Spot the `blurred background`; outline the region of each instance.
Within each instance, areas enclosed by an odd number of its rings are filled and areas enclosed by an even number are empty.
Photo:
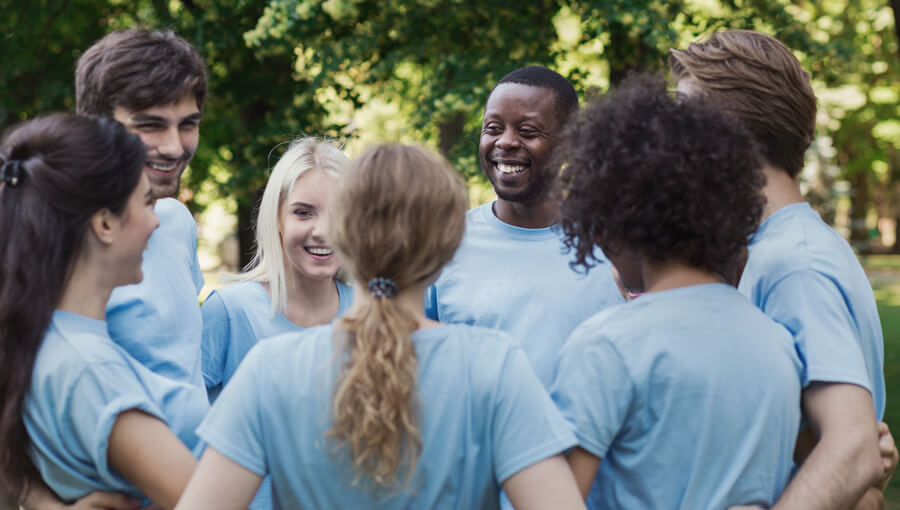
[[[900,200],[900,48],[898,44],[900,0],[801,1],[769,0],[607,0],[603,1],[535,0],[104,0],[0,0],[0,129],[48,110],[74,111],[73,71],[76,58],[93,42],[113,29],[137,26],[170,28],[193,43],[208,62],[211,84],[197,154],[183,181],[180,196],[199,220],[201,262],[211,286],[217,285],[219,275],[242,268],[252,250],[251,219],[269,171],[288,141],[301,134],[330,136],[352,157],[376,141],[417,142],[444,153],[469,183],[472,205],[492,200],[492,192],[475,161],[481,111],[491,85],[509,71],[529,63],[549,66],[570,78],[583,98],[603,92],[632,69],[665,71],[668,47],[681,47],[719,28],[748,28],[772,34],[790,46],[811,75],[819,101],[818,130],[801,179],[807,198],[828,222],[844,234],[861,256],[875,288],[885,329],[888,420],[900,437],[900,367],[900,254]],[[900,481],[889,489],[888,508],[900,508]]]

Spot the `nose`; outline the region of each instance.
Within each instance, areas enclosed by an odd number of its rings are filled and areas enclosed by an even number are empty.
[[[519,143],[518,138],[515,133],[513,129],[505,129],[497,138],[494,143],[495,147],[502,150],[506,150],[518,147]]]
[[[324,223],[320,215],[313,220],[311,235],[314,241],[318,243],[324,243]]]
[[[157,149],[161,156],[173,159],[176,159],[181,157],[185,151],[182,145],[180,135],[177,126],[172,126],[167,129],[160,135],[159,142]]]

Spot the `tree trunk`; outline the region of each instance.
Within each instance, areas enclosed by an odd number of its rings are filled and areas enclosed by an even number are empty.
[[[451,152],[461,137],[463,131],[465,120],[465,116],[464,112],[458,111],[445,113],[438,123],[439,137],[439,149],[442,155],[449,160],[452,160],[451,156]]]
[[[239,201],[237,213],[238,219],[237,231],[239,244],[239,270],[243,270],[250,262],[254,254],[255,242],[255,233],[253,228],[253,224],[258,208],[259,203],[262,197],[262,190],[257,190],[252,193],[249,202]]]
[[[869,172],[865,171],[859,171],[849,178],[851,185],[850,233],[850,243],[861,253],[866,253],[870,252],[869,233],[866,222],[867,210],[870,199],[869,186],[868,180]]]

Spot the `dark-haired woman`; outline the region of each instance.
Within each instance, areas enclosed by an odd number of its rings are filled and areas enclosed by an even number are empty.
[[[576,251],[576,262],[590,269],[595,247],[600,247],[618,271],[624,288],[643,293],[639,298],[600,312],[577,328],[562,348],[551,395],[574,427],[580,443],[567,457],[589,508],[720,509],[743,503],[771,507],[788,482],[800,416],[800,364],[788,332],[768,318],[728,284],[762,213],[760,157],[739,122],[707,105],[671,99],[661,78],[638,74],[602,101],[586,109],[571,126],[562,176],[561,222],[568,245]]]
[[[141,172],[146,151],[138,139],[113,120],[54,114],[30,121],[11,130],[0,145],[0,354],[0,392],[3,397],[0,431],[4,443],[0,458],[3,500],[16,502],[41,479],[62,501],[73,501],[95,491],[121,492],[171,509],[197,463],[191,449],[200,446],[194,430],[208,408],[203,389],[153,374],[108,337],[105,315],[108,298],[114,287],[142,281],[141,255],[152,232],[158,225],[147,177]]]
[[[425,318],[424,292],[455,252],[463,233],[467,201],[462,183],[443,159],[418,147],[382,146],[369,150],[350,166],[330,200],[325,236],[358,286],[352,308],[332,326],[322,326],[269,339],[253,347],[197,432],[210,444],[178,508],[245,509],[264,474],[271,473],[276,508],[362,508],[373,509],[432,508],[497,509],[501,487],[518,508],[583,508],[572,475],[560,454],[574,443],[574,438],[547,395],[521,348],[502,332],[463,325],[443,325]]]

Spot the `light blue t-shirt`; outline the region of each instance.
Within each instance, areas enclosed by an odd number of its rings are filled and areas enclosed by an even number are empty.
[[[260,476],[271,472],[276,508],[351,508],[384,509],[416,508],[489,509],[499,506],[500,484],[519,471],[575,445],[575,438],[535,375],[521,347],[501,332],[461,325],[446,325],[412,333],[418,364],[418,393],[423,410],[419,423],[423,447],[410,487],[402,492],[366,492],[365,482],[351,486],[356,474],[345,452],[335,452],[325,433],[330,428],[332,396],[342,357],[334,353],[333,327],[328,325],[282,335],[255,345],[198,430],[199,435],[222,454]]]
[[[144,252],[142,265],[143,279],[141,283],[119,287],[113,290],[106,310],[110,336],[134,358],[158,374],[203,387],[200,350],[202,327],[198,295],[203,285],[203,278],[196,255],[197,241],[196,225],[188,209],[174,198],[159,199],[154,209],[161,223],[151,236]]]
[[[108,440],[117,416],[124,411],[137,409],[161,419],[197,457],[204,446],[194,431],[209,408],[204,390],[198,386],[160,376],[131,357],[125,350],[110,339],[106,322],[56,310],[35,361],[30,390],[25,400],[24,419],[30,440],[29,453],[43,480],[63,501],[73,501],[95,491],[121,492],[138,499],[145,498],[138,489],[119,475],[108,463]]]
[[[707,284],[645,294],[635,300],[597,314],[576,329],[563,347],[551,395],[575,430],[579,446],[602,460],[588,500],[589,508],[722,509],[735,504],[771,506],[789,481],[793,451],[800,419],[800,374],[802,367],[788,332],[759,311],[733,288],[724,284]]]
[[[204,380],[207,387],[213,387],[227,384],[245,355],[259,340],[285,333],[305,329],[289,321],[280,311],[276,311],[274,317],[271,312],[271,300],[261,282],[249,281],[234,284],[213,292],[208,296],[201,309],[203,318],[202,369]],[[340,317],[349,307],[352,302],[353,288],[342,282],[335,280],[339,298],[339,307],[335,318]]]
[[[749,248],[749,256],[738,289],[770,317],[790,330],[805,367],[803,381],[804,388],[811,382],[851,383],[866,388],[872,395],[877,419],[882,419],[886,402],[883,367],[884,349],[881,325],[872,289],[861,265],[847,242],[836,232],[806,203],[795,203],[779,209],[761,224]]]
[[[586,274],[576,272],[568,265],[574,256],[565,253],[559,228],[526,229],[504,223],[494,215],[491,203],[468,210],[466,217],[466,232],[452,262],[445,267],[436,283],[427,290],[426,313],[431,319],[446,323],[461,323],[503,330],[520,341],[544,387],[549,386],[560,348],[573,329],[589,317],[607,307],[624,301],[612,277],[609,264],[603,263]]]
[[[260,282],[250,281],[233,284],[210,294],[201,309],[203,318],[202,367],[205,384],[209,388],[211,400],[215,399],[217,394],[229,381],[245,356],[258,341],[281,334],[305,329],[293,323],[277,310],[272,317],[270,297]],[[272,508],[271,479],[267,475],[250,506],[250,510],[266,510]],[[352,303],[353,288],[335,279],[339,297],[339,307],[335,318],[341,316]]]

